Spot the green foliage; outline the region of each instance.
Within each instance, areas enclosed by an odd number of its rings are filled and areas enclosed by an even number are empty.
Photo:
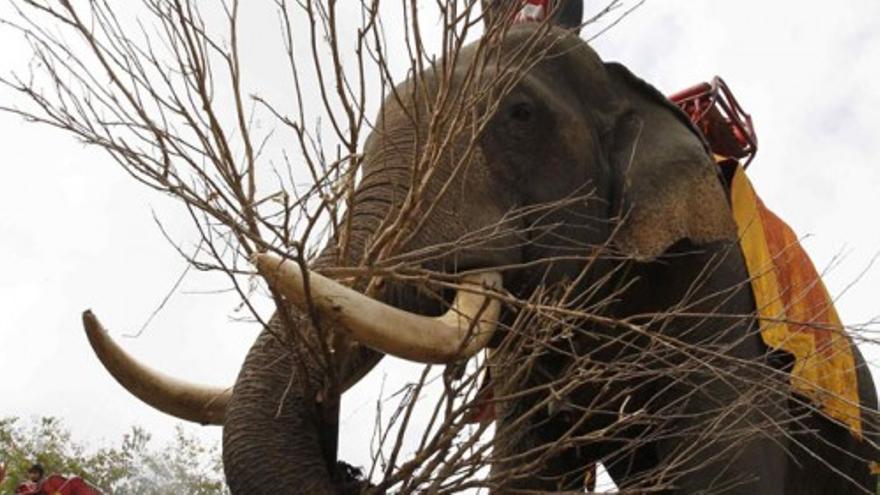
[[[79,476],[98,487],[106,494],[156,495],[174,493],[201,495],[225,494],[229,493],[223,481],[222,468],[218,446],[205,446],[196,437],[187,434],[181,426],[177,427],[174,440],[157,449],[151,448],[151,434],[138,426],[125,435],[118,446],[90,448],[72,438],[71,433],[58,418],[46,417],[28,422],[12,417],[0,418],[0,462],[7,465],[7,478],[0,486],[0,493],[11,493],[16,485],[25,479],[29,467],[35,462],[41,463],[48,473]]]

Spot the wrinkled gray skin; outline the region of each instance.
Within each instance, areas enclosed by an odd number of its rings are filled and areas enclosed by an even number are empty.
[[[877,483],[862,458],[878,458],[865,444],[819,414],[798,409],[798,402],[784,394],[786,382],[767,368],[788,366],[785,356],[767,352],[751,317],[731,318],[724,315],[751,315],[755,310],[728,205],[717,169],[685,118],[655,90],[619,65],[605,64],[581,41],[554,30],[547,39],[563,37],[554,54],[532,68],[503,100],[482,136],[466,172],[455,178],[424,227],[406,248],[412,250],[456,239],[483,226],[497,224],[506,212],[594,190],[596,198],[515,220],[522,233],[476,249],[457,252],[427,262],[430,268],[449,271],[516,264],[572,253],[583,254],[584,246],[600,245],[611,236],[620,212],[627,216],[611,244],[636,261],[600,262],[582,282],[586,287],[610,272],[609,288],[626,288],[604,312],[613,317],[662,313],[684,300],[692,301],[691,314],[714,313],[717,317],[672,317],[637,320],[658,335],[717,350],[716,365],[729,373],[719,376],[696,366],[682,376],[669,373],[670,366],[690,363],[684,352],[644,353],[650,339],[635,336],[612,346],[610,337],[620,330],[593,325],[567,339],[565,353],[548,352],[524,384],[493,380],[500,395],[506,387],[529,387],[568,370],[575,356],[589,356],[597,362],[620,364],[631,360],[647,373],[627,382],[611,378],[599,389],[585,384],[565,398],[589,416],[547,410],[536,415],[519,434],[496,439],[495,452],[500,459],[552,441],[569,428],[583,434],[606,426],[620,414],[643,408],[655,417],[669,418],[661,424],[638,424],[614,431],[613,438],[561,453],[536,471],[511,480],[498,491],[581,489],[588,464],[601,459],[622,489],[640,482],[639,475],[679,461],[667,493],[861,493]],[[295,343],[281,342],[265,331],[252,346],[238,378],[224,425],[224,461],[228,482],[234,493],[339,493],[358,489],[344,484],[335,466],[339,398],[323,392],[327,380],[312,356]],[[413,150],[421,138],[391,97],[366,148],[364,174],[352,213],[352,249],[346,263],[356,261],[382,217],[399,207],[409,181]],[[525,299],[540,281],[551,284],[578,275],[582,262],[561,262],[505,272],[505,288]],[[733,430],[801,417],[762,437],[699,438],[722,409],[730,415],[722,422]],[[386,291],[380,298],[405,309],[436,313],[436,306],[402,289]],[[378,352],[361,349],[351,353],[341,372],[345,376],[361,375],[379,360]],[[498,430],[544,396],[537,393],[498,407]],[[875,386],[857,350],[862,406],[876,410]],[[514,29],[505,41],[507,51],[521,46],[533,27]],[[315,330],[293,309],[288,322],[314,340]],[[495,377],[505,377],[505,366],[516,366],[517,356],[496,356]],[[338,262],[331,246],[313,267],[319,271]],[[755,382],[770,390],[735,407]],[[463,75],[474,53],[472,46],[457,61],[457,78]],[[428,194],[436,196],[443,174],[430,185]],[[493,473],[518,464],[502,461],[493,466]],[[646,438],[634,449],[628,438]],[[413,86],[406,84],[399,89],[403,95]]]

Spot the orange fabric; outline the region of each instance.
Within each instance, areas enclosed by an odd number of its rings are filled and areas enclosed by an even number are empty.
[[[817,403],[827,415],[848,426],[853,434],[860,439],[862,431],[854,356],[851,344],[830,297],[818,273],[790,227],[766,207],[756,194],[742,167],[738,166],[732,183],[731,196],[733,212],[738,228],[741,247],[751,279],[763,340],[771,348],[788,352],[794,356],[795,362],[790,381],[794,390]]]

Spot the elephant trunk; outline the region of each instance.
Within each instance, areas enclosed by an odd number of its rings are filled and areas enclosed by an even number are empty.
[[[290,347],[281,345],[270,331],[264,330],[251,348],[244,363],[226,412],[226,419],[223,431],[223,458],[227,482],[233,493],[264,493],[285,492],[279,487],[302,487],[302,493],[329,494],[338,492],[332,484],[321,433],[325,431],[325,423],[334,420],[334,412],[303,396],[303,380],[310,387],[321,386],[316,381],[317,364],[310,358],[300,359],[301,369],[307,369],[309,373],[297,373]],[[290,389],[290,395],[286,397],[281,392]]]
[[[321,356],[315,354],[320,338],[310,318],[291,304],[283,304],[277,311],[250,349],[240,371],[225,413],[223,433],[223,460],[227,483],[233,493],[301,493],[305,494],[360,493],[362,487],[345,479],[345,470],[337,469],[336,455],[340,390],[328,383],[329,378]],[[327,248],[310,268],[317,270],[342,264],[354,264],[364,252],[366,239],[388,212],[388,203],[363,192],[359,189],[353,209],[348,252],[344,260],[340,260],[334,247]],[[384,355],[364,346],[353,346],[346,354],[344,363],[337,363],[337,385],[342,388],[370,370]],[[381,182],[384,177],[378,176],[373,179]],[[389,189],[380,185],[376,189]]]
[[[309,317],[290,304],[279,307],[250,349],[242,366],[225,413],[223,433],[223,460],[227,483],[233,493],[306,493],[313,494],[360,493],[357,487],[346,490],[346,481],[336,474],[336,451],[340,394],[328,382],[326,365],[317,353],[319,335]],[[347,355],[344,365],[338,366],[341,380],[350,384],[353,377],[360,376],[377,363],[383,355],[362,346],[354,346]],[[328,248],[315,264],[314,269],[336,264],[336,253]]]
[[[321,494],[360,492],[356,487],[346,489],[346,481],[335,474],[339,397],[319,397],[318,391],[325,391],[326,377],[316,357],[300,343],[280,342],[276,335],[289,335],[293,332],[283,333],[276,314],[269,328],[263,331],[252,346],[243,365],[226,412],[223,434],[223,458],[227,481],[232,493],[298,493]],[[377,362],[378,354],[363,348],[355,358],[363,362]],[[307,319],[299,319],[304,328],[294,330],[305,336]]]

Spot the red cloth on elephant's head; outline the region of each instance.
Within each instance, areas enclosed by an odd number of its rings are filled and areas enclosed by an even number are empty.
[[[514,22],[538,22],[545,19],[550,9],[550,0],[526,0],[523,5],[514,17]]]

